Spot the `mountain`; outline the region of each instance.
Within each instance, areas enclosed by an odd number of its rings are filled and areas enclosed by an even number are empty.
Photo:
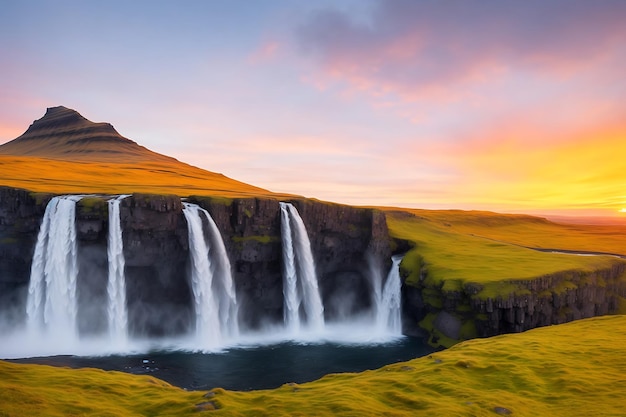
[[[161,160],[174,161],[174,159],[151,151],[135,142],[120,135],[110,123],[95,123],[85,118],[76,111],[62,106],[48,108],[43,117],[33,122],[26,132],[17,138],[5,144],[0,146],[0,154],[35,156],[55,159],[105,162],[109,161],[120,162],[153,161]]]
[[[0,146],[0,185],[23,188],[33,191],[57,193],[131,193],[136,192],[174,194],[182,196],[197,195],[249,196],[254,195],[273,196],[272,192],[179,161],[174,158],[154,152],[119,134],[110,123],[95,123],[85,118],[76,111],[62,106],[48,108],[43,117],[33,122],[23,135]]]

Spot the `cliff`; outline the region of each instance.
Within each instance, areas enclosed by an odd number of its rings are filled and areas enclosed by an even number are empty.
[[[427,333],[432,344],[449,346],[461,340],[521,331],[601,315],[624,312],[624,299],[626,295],[626,260],[618,256],[577,256],[575,248],[581,243],[592,245],[596,242],[600,251],[618,253],[626,236],[614,231],[610,243],[604,230],[573,228],[526,216],[468,212],[419,211],[387,212],[388,224],[398,246],[407,253],[402,263],[405,331],[409,333]],[[521,246],[526,242],[567,247],[571,253],[553,253]],[[515,238],[515,245],[504,242]],[[498,240],[487,236],[498,236]]]
[[[187,331],[192,321],[193,310],[187,270],[189,259],[187,228],[179,196],[134,194],[122,201],[120,208],[126,266],[127,298],[130,329],[134,335],[170,335]],[[353,314],[370,305],[370,283],[368,266],[373,258],[380,265],[387,265],[391,254],[384,215],[378,211],[301,199],[291,201],[299,209],[307,227],[317,268],[327,319],[331,320],[341,314]],[[282,248],[279,201],[273,199],[192,197],[187,200],[208,210],[221,232],[231,263],[240,306],[240,318],[244,327],[252,328],[282,321]],[[0,315],[23,316],[34,246],[45,206],[52,196],[4,187],[0,189],[0,285],[5,290]],[[100,332],[106,327],[106,309],[108,209],[105,196],[87,196],[77,203],[76,216],[79,268],[78,284],[79,300],[79,325],[81,333]]]
[[[530,280],[502,282],[502,294],[490,296],[481,295],[479,286],[470,284],[457,291],[446,291],[441,288],[432,288],[424,286],[407,286],[404,292],[408,332],[420,326],[429,333],[431,343],[448,346],[460,340],[466,340],[478,337],[488,337],[506,333],[515,333],[550,325],[561,324],[576,320],[621,312],[621,304],[626,296],[626,263],[616,262],[613,266],[589,272],[575,271],[565,271]]]
[[[369,276],[369,263],[375,258],[381,266],[389,266],[391,252],[386,224],[383,212],[371,209],[362,209],[349,206],[303,199],[289,200],[298,210],[306,226],[314,256],[322,298],[324,302],[326,319],[331,320],[340,316],[354,314],[370,306],[371,283]],[[256,198],[230,199],[192,197],[188,201],[207,209],[220,229],[229,253],[240,301],[243,305],[243,321],[254,327],[266,321],[276,322],[282,319],[282,247],[279,200]]]
[[[597,257],[602,260],[589,265],[591,258],[550,254],[498,244],[497,249],[506,249],[506,259],[490,257],[495,244],[482,242],[474,236],[444,235],[443,229],[419,229],[419,235],[398,236],[398,214],[298,198],[289,201],[296,206],[307,228],[315,260],[326,317],[329,321],[358,313],[370,307],[372,294],[370,269],[378,267],[383,274],[389,269],[391,252],[408,252],[402,264],[404,333],[427,334],[433,344],[448,346],[460,340],[513,332],[621,311],[626,292],[626,261],[612,257]],[[193,321],[192,295],[188,276],[189,256],[187,226],[179,196],[135,193],[122,201],[120,209],[126,267],[127,296],[130,330],[133,335],[173,335],[188,331]],[[220,230],[231,262],[240,308],[240,318],[243,328],[252,328],[283,322],[281,219],[279,200],[271,198],[232,198],[191,196],[188,201],[199,205],[209,212]],[[0,323],[23,321],[32,259],[40,223],[51,195],[0,186],[0,317],[8,318]],[[79,329],[84,334],[106,330],[108,196],[86,196],[77,205],[76,217],[79,269]],[[537,273],[538,269],[529,269],[526,278],[500,278],[480,282],[477,277],[488,277],[497,262],[511,268],[505,274],[518,274],[537,261],[533,256],[558,260],[551,273]],[[465,244],[482,252],[465,260],[461,254],[445,252],[451,247],[466,251]],[[472,260],[474,271],[463,269],[466,279],[456,278],[458,271],[451,269],[453,261],[464,265]],[[422,227],[423,219],[408,216],[412,223],[401,223],[403,231],[411,231],[416,224]],[[443,275],[437,262],[441,259],[449,269]],[[429,244],[442,244],[431,251]]]
[[[39,197],[24,190],[4,187],[0,187],[0,317],[7,317],[6,321],[0,319],[0,331],[6,322],[12,322],[21,320],[24,313],[23,303],[26,298],[31,265],[32,256],[45,207],[49,198]]]

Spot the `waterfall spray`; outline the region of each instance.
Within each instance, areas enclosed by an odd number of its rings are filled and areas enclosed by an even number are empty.
[[[76,202],[80,200],[83,196],[59,196],[51,199],[46,208],[38,236],[32,263],[27,302],[27,325],[30,331],[38,334],[42,331],[50,333],[59,340],[70,343],[78,339],[76,285],[78,272],[75,215]]]
[[[377,291],[376,322],[376,328],[381,332],[398,335],[402,334],[401,313],[401,283],[399,266],[403,256],[397,255],[392,257],[392,265],[383,286],[381,281],[382,291]]]
[[[237,314],[238,310],[234,283],[232,275],[230,262],[222,239],[218,229],[208,212],[195,204],[183,203],[183,212],[188,224],[189,246],[191,261],[191,281],[196,319],[196,336],[202,348],[210,348],[219,347],[227,339],[231,339],[239,335]],[[204,233],[203,218],[207,220],[208,238]]]
[[[109,219],[108,246],[107,245],[108,262],[108,282],[107,286],[108,304],[107,308],[108,318],[109,334],[110,338],[114,343],[123,345],[127,341],[128,331],[128,322],[126,300],[126,288],[124,271],[125,265],[120,214],[120,205],[122,200],[129,195],[121,195],[108,201]]]
[[[297,210],[292,204],[281,202],[281,231],[283,247],[283,253],[284,273],[283,278],[284,312],[285,325],[290,332],[298,332],[305,322],[309,329],[318,331],[324,329],[324,309],[319,292],[317,277],[315,271],[315,266],[310,243],[305,226]],[[306,317],[301,317],[301,306],[304,311]]]

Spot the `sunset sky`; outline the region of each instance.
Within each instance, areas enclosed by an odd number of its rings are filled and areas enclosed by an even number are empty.
[[[350,204],[590,215],[626,216],[626,0],[436,1],[400,0],[249,1],[243,0],[163,2],[141,1],[2,1],[0,13],[0,144],[18,136],[49,107],[60,105],[73,108],[92,121],[110,121],[121,134],[153,150],[260,187]]]

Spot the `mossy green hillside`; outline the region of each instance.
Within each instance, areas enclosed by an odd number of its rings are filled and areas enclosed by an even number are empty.
[[[623,416],[626,367],[623,348],[626,343],[626,316],[605,316],[531,330],[527,332],[468,341],[429,356],[361,373],[332,374],[307,384],[286,384],[275,390],[236,392],[217,388],[209,392],[187,392],[150,377],[89,369],[75,370],[38,365],[22,365],[0,362],[0,415],[9,416],[35,415],[44,416],[88,415],[111,416],[205,415],[226,416],[405,416],[422,415],[445,416],[493,416],[497,415],[532,416]]]
[[[136,416],[159,415],[166,416],[189,415],[194,411],[194,403],[202,402],[202,393],[189,393],[155,378],[144,376],[136,376],[119,372],[107,372],[95,369],[82,369],[76,370],[40,365],[22,365],[0,362],[0,416],[76,416],[89,415],[112,416]]]
[[[515,283],[565,271],[575,271],[570,277],[577,278],[601,269],[609,268],[616,263],[626,261],[608,256],[576,256],[565,254],[538,251],[518,245],[479,236],[466,226],[462,231],[453,227],[447,217],[441,218],[438,212],[426,217],[424,211],[410,211],[388,211],[387,216],[388,226],[392,237],[411,242],[412,247],[406,255],[401,265],[407,284],[438,289],[444,292],[457,291],[463,288],[475,289],[477,297],[483,298],[505,296],[513,292],[526,290]],[[495,216],[486,216],[484,225],[475,220],[480,225],[476,228],[488,228]],[[526,226],[527,222],[517,221],[517,227],[521,232]],[[561,244],[565,245],[568,236],[564,233]],[[552,224],[548,223],[546,234],[550,234]],[[550,242],[559,248],[559,241],[554,240]],[[450,212],[450,220],[457,214]],[[528,216],[532,225],[534,218]]]
[[[418,325],[430,334],[429,342],[435,346],[449,347],[460,341],[476,337],[476,325],[489,319],[471,306],[491,300],[519,300],[532,295],[544,300],[538,303],[551,303],[554,297],[586,286],[605,287],[606,283],[600,271],[607,271],[626,260],[610,256],[578,256],[534,250],[529,247],[588,251],[590,241],[594,235],[600,251],[616,253],[623,249],[612,245],[624,238],[617,229],[611,244],[600,245],[606,235],[603,225],[595,236],[592,228],[584,229],[551,223],[544,219],[522,215],[512,215],[481,212],[409,210],[387,211],[387,220],[390,234],[410,248],[401,265],[402,274],[408,285],[418,288],[424,307]],[[450,338],[434,325],[437,314],[444,310],[462,325],[458,340]],[[564,321],[573,314],[567,306],[562,306],[556,314]],[[616,279],[626,282],[626,274]],[[538,239],[542,236],[546,237],[543,245]],[[539,288],[537,294],[531,294],[534,288]],[[575,242],[586,242],[578,247]],[[511,244],[507,239],[516,241]]]
[[[597,252],[602,252],[626,255],[626,225],[600,225],[566,224],[555,223],[539,217],[517,214],[507,214],[479,211],[447,210],[410,210],[415,215],[424,218],[441,225],[445,225],[447,229],[461,234],[472,235],[515,245],[533,248]]]

